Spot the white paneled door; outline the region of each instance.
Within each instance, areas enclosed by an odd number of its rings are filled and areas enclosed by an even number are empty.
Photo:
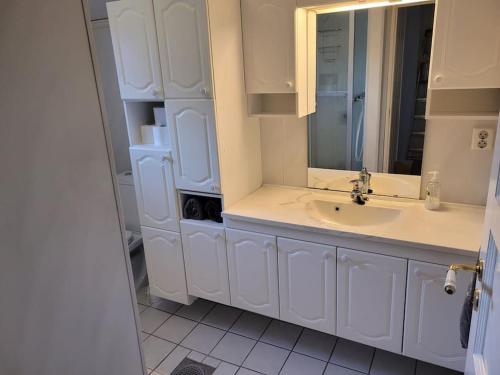
[[[337,253],[337,335],[355,341],[393,352],[401,353],[403,332],[404,306],[406,283],[407,260],[364,252],[338,248]]]
[[[331,246],[317,244],[301,241],[279,238],[278,245],[279,284],[280,306],[280,319],[331,334],[335,334],[336,284],[336,248]]]
[[[220,193],[220,189],[216,133],[213,100],[166,100],[165,105],[172,149],[176,188],[203,192]]]
[[[464,371],[466,351],[461,347],[458,323],[467,288],[470,281],[471,275],[463,272],[457,274],[457,292],[453,295],[447,295],[444,291],[443,286],[445,282],[447,267],[438,265],[414,261],[410,261],[408,268],[408,280],[404,336],[403,353],[408,356],[460,371]]]
[[[275,318],[279,318],[278,281],[278,271],[276,241],[276,237],[262,234],[230,229],[226,229],[228,263],[231,298],[231,305]]]
[[[230,302],[228,272],[226,250],[225,230],[220,224],[213,223],[206,221],[198,222],[191,220],[181,220],[181,229],[186,272],[187,283],[189,294],[195,296],[221,303],[229,305]]]
[[[245,81],[247,93],[292,93],[296,91],[295,82],[295,18],[296,0],[241,0],[242,12],[243,38],[245,64]]]
[[[188,296],[187,289],[183,256],[182,250],[181,237],[179,233],[165,231],[146,227],[142,227],[142,232],[144,244],[144,249],[148,274],[150,293],[156,296],[185,304],[191,303],[190,297]]]
[[[149,150],[131,149],[130,152],[133,175],[140,221],[141,225],[161,229],[179,232],[179,219],[171,160],[171,153],[158,150]]]
[[[151,0],[121,0],[107,3],[108,15],[120,91],[122,99],[145,100],[163,100],[162,80],[153,7]]]
[[[206,0],[154,0],[155,15],[157,28],[159,49],[163,75],[163,80],[166,99],[204,98],[212,98],[212,86],[208,22],[206,4]]]

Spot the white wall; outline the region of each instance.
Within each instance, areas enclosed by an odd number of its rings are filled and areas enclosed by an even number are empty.
[[[287,117],[279,117],[265,118],[261,119],[261,146],[263,183],[272,184],[277,184],[293,186],[307,186],[307,180],[308,151],[307,142],[307,116],[300,119],[289,116]]]
[[[439,170],[441,174],[442,193],[442,200],[449,202],[484,205],[486,197],[492,156],[492,151],[481,151],[471,150],[472,129],[476,127],[486,127],[496,129],[496,121],[483,121],[447,119],[434,119],[427,122],[422,173],[422,199],[427,179],[427,172],[431,170]],[[261,135],[263,183],[277,184],[306,187],[307,183],[307,118],[297,119],[291,117],[261,119]]]
[[[496,129],[497,125],[496,121],[478,121],[463,119],[433,119],[427,121],[422,171],[422,177],[421,198],[425,197],[425,186],[428,180],[427,171],[436,170],[440,171],[441,187],[441,200],[451,202],[485,205],[493,151],[471,150],[472,129],[484,127]]]
[[[0,14],[0,81],[2,85],[0,92],[0,158],[3,162],[0,189],[0,374],[30,375],[87,374],[134,375],[143,373],[135,296],[131,280],[127,246],[124,239],[103,123],[81,0],[24,0],[3,2]]]

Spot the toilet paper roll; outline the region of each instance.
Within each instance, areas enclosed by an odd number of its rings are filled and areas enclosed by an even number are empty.
[[[153,130],[154,126],[152,125],[141,125],[141,140],[142,144],[152,144],[154,143],[154,139]]]
[[[167,127],[163,125],[164,126],[154,126],[153,129],[153,134],[154,144],[158,146],[165,146],[169,144],[168,132]]]

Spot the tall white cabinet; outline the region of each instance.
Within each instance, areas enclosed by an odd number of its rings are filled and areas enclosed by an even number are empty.
[[[338,267],[337,272],[337,335],[342,337],[397,353],[401,352],[402,344],[407,264],[407,260],[375,254],[339,248],[337,252]]]
[[[147,100],[163,100],[162,78],[157,43],[157,36],[155,27],[153,6],[150,0],[121,0],[107,3],[107,7],[119,86],[122,99]]]
[[[157,296],[184,304],[189,304],[192,300],[188,295],[184,267],[184,263],[181,240],[180,234],[146,227],[142,227],[142,232],[144,244],[146,263],[148,274],[150,293]]]
[[[267,235],[237,230],[226,229],[227,241],[227,251],[231,298],[231,305],[274,318],[279,318],[278,281],[278,264],[276,242],[276,237]]]
[[[228,271],[226,251],[226,240],[224,228],[217,224],[205,221],[199,222],[192,220],[181,220],[181,229],[185,264],[188,290],[190,295],[199,297],[225,304],[230,304]]]
[[[210,52],[208,32],[208,22],[206,4],[206,0],[154,0],[154,7],[158,36],[158,43],[163,74],[163,82],[165,93],[165,98],[170,99],[203,98],[212,98],[212,86]]]
[[[336,296],[336,248],[331,246],[316,244],[308,242],[278,238],[278,265],[280,305],[280,318],[284,320],[327,333],[335,334],[336,322],[335,316]]]
[[[220,184],[214,109],[213,100],[167,100],[165,104],[171,144],[173,155],[173,162],[176,188],[181,189],[214,193],[220,193]]]
[[[172,161],[171,153],[169,151],[136,149],[132,148],[130,151],[133,176],[141,225],[166,230],[175,231],[179,231],[179,217],[171,163]]]

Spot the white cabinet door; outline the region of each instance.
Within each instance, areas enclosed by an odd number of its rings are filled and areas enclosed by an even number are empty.
[[[206,5],[206,0],[154,0],[154,4],[156,21],[165,95],[166,99],[185,98],[212,98],[210,52],[208,36],[209,32]]]
[[[246,89],[247,93],[291,93],[296,91],[295,86],[295,16],[296,0],[241,0],[242,13],[245,77]]]
[[[166,100],[165,105],[167,113],[167,120],[174,160],[174,169],[176,188],[203,192],[220,193],[219,170],[213,100]]]
[[[432,51],[430,79],[430,88],[486,88],[500,87],[500,2],[496,0],[481,0],[477,1],[463,0],[439,0],[436,5],[434,37]]]
[[[459,325],[461,311],[471,274],[464,272],[458,272],[456,294],[447,296],[443,288],[448,267],[413,261],[409,261],[404,337],[403,354],[415,358],[459,371],[464,371],[466,351],[461,348]]]
[[[277,237],[232,229],[226,229],[227,249],[231,299],[231,305],[264,315],[279,318],[278,281],[278,272],[276,242]]]
[[[337,335],[355,341],[393,352],[401,353],[402,344],[407,260],[358,251],[338,248],[337,253]]]
[[[227,262],[225,233],[224,228],[220,225],[208,222],[197,222],[190,220],[181,220],[181,229],[186,272],[187,283],[189,294],[195,296],[225,304],[230,304],[228,272]]]
[[[142,225],[166,230],[179,231],[179,219],[171,160],[171,153],[162,151],[145,150],[131,149],[130,152],[133,175],[140,221]]]
[[[142,227],[142,231],[147,270],[148,274],[150,293],[156,296],[185,304],[191,303],[187,290],[184,264],[180,234],[146,227]]]
[[[121,0],[107,3],[108,15],[120,91],[122,99],[155,100],[163,99],[163,92],[161,72],[152,0]]]
[[[336,284],[336,251],[335,247],[288,239],[278,238],[279,293],[280,299],[280,319],[301,325],[310,328],[335,335]]]

